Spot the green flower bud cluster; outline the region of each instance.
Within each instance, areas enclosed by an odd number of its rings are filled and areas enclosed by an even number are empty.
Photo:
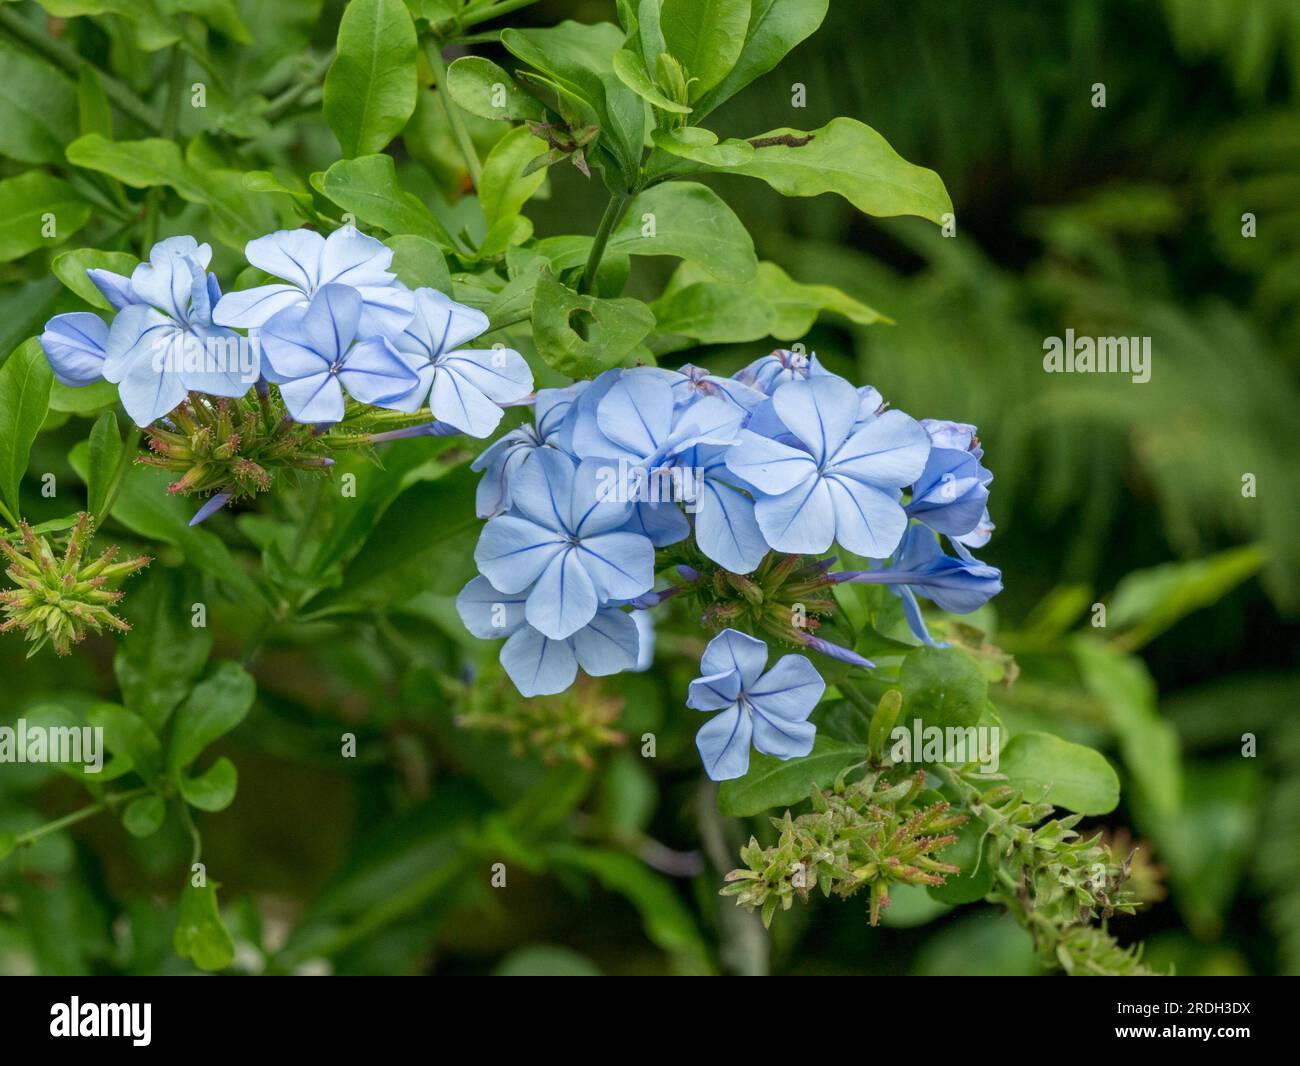
[[[922,771],[892,786],[876,771],[851,784],[841,778],[828,793],[814,787],[811,812],[794,818],[789,811],[771,823],[781,832],[776,845],[764,849],[754,837],[740,853],[746,867],[729,872],[722,894],[735,896],[739,905],[760,910],[766,927],[778,908],[789,910],[796,896],[805,903],[813,888],[846,897],[868,887],[871,895],[869,914],[873,927],[888,904],[891,884],[940,885],[960,869],[937,859],[936,855],[957,839],[951,832],[967,820],[967,815],[951,811],[949,803],[926,789]]]
[[[85,559],[94,534],[94,524],[89,513],[79,513],[60,551],[50,538],[36,534],[26,521],[19,523],[20,544],[14,545],[0,535],[0,550],[10,562],[5,574],[18,587],[0,591],[0,604],[5,616],[0,633],[22,630],[31,645],[28,658],[49,642],[59,656],[64,656],[92,630],[97,633],[107,630],[125,632],[131,627],[111,610],[124,595],[114,587],[120,581],[144,568],[152,560],[147,555],[117,562],[118,546],[111,546],[90,562]]]
[[[549,763],[576,763],[586,768],[594,767],[594,754],[602,749],[623,744],[627,737],[614,728],[623,710],[623,698],[610,695],[594,680],[584,677],[559,695],[524,698],[504,678],[494,685],[483,679],[463,690],[461,709],[456,718],[457,725],[505,734],[515,755],[534,754]]]

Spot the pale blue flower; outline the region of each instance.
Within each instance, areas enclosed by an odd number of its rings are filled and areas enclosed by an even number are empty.
[[[727,378],[711,374],[707,369],[685,363],[669,380],[673,393],[675,405],[679,407],[689,404],[702,397],[709,396],[718,397],[728,400],[746,412],[752,411],[767,398],[762,391],[735,378]]]
[[[281,396],[293,419],[305,423],[333,423],[342,419],[345,407],[344,392],[363,403],[381,405],[407,394],[418,378],[389,342],[381,337],[365,338],[354,344],[364,304],[357,290],[347,285],[326,285],[318,290],[307,305],[280,312],[262,328],[260,336],[267,380],[279,385]]]
[[[530,625],[553,640],[562,640],[588,624],[601,604],[634,598],[652,588],[654,573],[654,547],[646,537],[624,530],[632,508],[626,502],[600,499],[597,490],[599,472],[589,463],[575,469],[572,460],[560,452],[546,448],[520,470],[511,486],[512,511],[487,522],[474,554],[480,570],[497,589],[511,593],[527,591],[525,616]]]
[[[835,542],[858,555],[880,558],[892,554],[907,527],[907,517],[899,501],[901,487],[912,484],[924,469],[931,443],[922,425],[901,412],[889,410],[857,427],[861,396],[850,383],[829,374],[784,383],[772,396],[772,409],[799,444],[798,448],[742,429],[739,444],[727,453],[727,467],[759,492],[754,514],[768,544],[778,552],[823,553]]]
[[[531,394],[534,379],[526,361],[517,351],[504,348],[469,350],[462,347],[488,329],[488,318],[480,311],[457,303],[431,287],[415,290],[414,315],[404,331],[392,340],[395,347],[418,377],[418,383],[408,394],[388,406],[401,411],[416,412],[427,402],[435,419],[455,426],[465,433],[480,438],[491,435],[503,417],[502,405],[517,403]]]
[[[822,376],[830,373],[822,367],[815,354],[779,349],[754,361],[734,375],[734,379],[769,396],[783,385],[792,381],[802,381],[814,376]]]
[[[812,750],[816,729],[807,719],[825,691],[825,684],[810,661],[802,655],[786,655],[765,673],[768,655],[767,643],[728,628],[710,642],[701,660],[701,676],[690,683],[687,706],[700,711],[721,711],[697,732],[697,746],[710,779],[725,780],[741,777],[748,771],[750,743],[756,750],[783,760],[808,754]]]
[[[118,298],[133,298],[113,320],[104,350],[103,377],[119,386],[119,396],[135,423],[143,427],[170,412],[191,391],[232,398],[244,395],[258,378],[257,350],[232,331],[212,325],[211,309],[221,295],[215,276],[205,272],[211,257],[211,246],[197,244],[192,237],[175,237],[152,246],[148,262],[136,266],[127,289],[114,288]]]
[[[244,328],[262,327],[275,315],[289,309],[303,310],[320,288],[333,284],[350,286],[359,293],[362,305],[356,334],[362,339],[379,336],[392,338],[402,331],[413,316],[414,296],[388,271],[394,253],[381,242],[347,225],[325,237],[309,229],[283,230],[249,241],[244,250],[248,262],[271,275],[284,279],[284,284],[265,285],[226,294],[215,309],[214,320],[221,325]]]
[[[471,580],[456,598],[457,610],[468,631],[482,639],[505,639],[498,659],[521,694],[527,697],[557,694],[572,685],[579,665],[590,676],[606,676],[637,667],[643,646],[638,624],[632,615],[617,606],[601,607],[585,626],[562,640],[552,640],[532,627],[525,619],[527,593],[501,593],[482,575]]]

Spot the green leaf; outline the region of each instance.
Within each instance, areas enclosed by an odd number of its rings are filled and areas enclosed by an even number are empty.
[[[14,517],[21,517],[20,484],[26,471],[32,444],[46,417],[53,374],[37,339],[32,338],[16,349],[0,367],[0,500]]]
[[[737,93],[755,79],[773,69],[797,45],[812,34],[821,24],[827,12],[829,0],[752,0],[744,43],[738,59],[724,78],[696,101],[695,113],[697,120]]]
[[[236,767],[227,757],[221,757],[200,776],[192,778],[182,775],[179,780],[179,789],[184,800],[193,807],[209,812],[218,812],[227,808],[233,801],[237,790],[238,776]]]
[[[750,0],[661,0],[658,22],[667,51],[684,65],[690,81],[689,92],[691,101],[697,100],[720,82],[732,69],[741,55],[750,17]],[[647,66],[653,57],[645,56]]]
[[[609,23],[586,25],[566,20],[557,26],[541,29],[505,28],[501,33],[501,43],[521,61],[546,75],[556,86],[580,100],[593,112],[600,128],[600,140],[618,162],[624,179],[631,180],[638,169],[645,133],[645,106],[641,98],[625,86],[613,72],[613,55],[623,46],[623,36],[617,27]]]
[[[1170,563],[1126,575],[1111,597],[1106,621],[1109,628],[1130,630],[1116,639],[1116,644],[1126,650],[1139,648],[1189,614],[1218,602],[1231,590],[1261,570],[1268,561],[1269,553],[1265,545],[1248,545],[1219,552],[1202,559]]]
[[[208,880],[202,887],[195,887],[188,882],[179,899],[177,924],[173,938],[173,946],[179,957],[191,959],[198,968],[207,971],[217,971],[229,966],[234,959],[234,944],[230,934],[221,921],[217,900],[217,883]]]
[[[741,165],[752,160],[756,149],[746,140],[732,139],[719,143],[717,135],[709,130],[698,127],[689,126],[666,130],[654,130],[651,136],[655,146],[673,155],[712,167],[732,167]]]
[[[674,256],[696,263],[717,279],[728,281],[748,281],[756,275],[757,262],[752,239],[742,223],[727,204],[711,190],[697,183],[676,181],[659,184],[636,196],[629,205],[608,243],[608,252],[633,255]]]
[[[1024,791],[1029,800],[1046,800],[1059,807],[1086,815],[1106,814],[1115,808],[1119,799],[1119,782],[1115,771],[1099,752],[1046,733],[1026,732],[1014,736],[1001,753],[999,771],[1006,775],[1010,786]]]
[[[236,727],[247,715],[252,706],[256,690],[253,677],[235,662],[221,662],[209,676],[195,686],[176,712],[167,751],[167,771],[172,777],[191,765],[207,746]]]
[[[529,945],[512,951],[492,971],[493,976],[501,977],[544,976],[600,976],[602,971],[590,958],[558,945]]]
[[[808,285],[797,282],[772,262],[759,262],[756,285],[715,281],[697,264],[684,263],[677,269],[661,297],[651,304],[658,334],[692,338],[702,343],[742,343],[770,336],[784,341],[797,340],[806,334],[823,311],[839,314],[860,325],[890,320],[831,285]]]
[[[130,765],[146,782],[153,784],[159,780],[162,768],[162,752],[157,733],[140,714],[119,705],[105,703],[94,706],[86,717],[91,727],[103,729],[105,748],[114,755],[124,757]]]
[[[480,202],[489,227],[489,240],[493,230],[499,230],[504,223],[509,223],[519,215],[524,205],[545,181],[546,173],[543,168],[526,175],[522,172],[530,161],[546,151],[546,144],[521,126],[511,130],[495,144],[485,160],[479,190]],[[488,254],[486,239],[482,254]],[[497,251],[505,251],[503,245]]]
[[[64,161],[64,147],[78,135],[78,117],[76,88],[71,81],[49,64],[13,46],[6,40],[0,40],[0,156],[26,163],[58,164]]]
[[[623,896],[638,909],[648,938],[674,958],[681,973],[707,974],[713,972],[708,952],[691,913],[668,882],[638,859],[623,852],[562,844],[553,850],[552,857],[559,864],[593,875],[607,889]]]
[[[987,695],[987,681],[977,663],[967,655],[953,648],[920,647],[905,656],[901,667],[899,684],[904,696],[903,719],[920,719],[927,726],[964,728],[978,723]]]
[[[138,259],[129,253],[103,251],[93,248],[81,248],[60,253],[52,260],[52,271],[65,286],[92,306],[108,311],[116,311],[87,275],[87,270],[94,268],[103,269],[129,277],[139,263]]]
[[[90,207],[71,185],[42,171],[29,172],[0,181],[0,262],[9,262],[39,248],[52,247],[66,240],[85,225],[91,214]]]
[[[648,72],[644,61],[640,53],[629,48],[625,47],[614,53],[612,61],[613,68],[620,81],[647,102],[665,111],[678,114],[689,114],[692,110],[688,105],[679,103],[665,96],[655,85]]]
[[[165,818],[166,808],[164,800],[156,793],[136,798],[127,805],[122,816],[123,824],[130,834],[138,838],[150,837],[160,829]]]
[[[403,129],[415,108],[418,88],[416,31],[409,12],[402,0],[354,0],[345,7],[339,26],[336,57],[325,78],[322,107],[325,118],[338,139],[345,157],[366,156],[380,151]]]
[[[451,293],[452,283],[445,257],[438,245],[428,238],[409,234],[390,236],[384,243],[395,252],[390,269],[402,283],[411,288],[430,287],[444,293]]]
[[[635,299],[603,299],[574,292],[545,272],[537,279],[532,308],[535,345],[539,356],[555,370],[574,378],[589,377],[627,361],[654,326],[654,317],[645,305]],[[575,327],[583,328],[584,334],[580,335]]]
[[[179,572],[155,568],[130,591],[121,611],[133,629],[119,640],[113,666],[125,702],[141,715],[154,729],[159,731],[186,694],[206,662],[214,639],[211,628],[191,626],[191,606],[201,598],[201,592]]]
[[[478,56],[466,56],[455,60],[447,69],[447,90],[454,102],[464,110],[477,116],[491,120],[530,121],[546,122],[548,111],[541,102],[522,88],[507,71],[489,60]]]
[[[87,480],[88,499],[87,508],[91,515],[100,516],[106,511],[110,494],[125,452],[125,445],[119,434],[116,416],[113,411],[106,411],[96,420],[89,437]]]
[[[245,611],[268,607],[266,596],[261,587],[247,575],[221,539],[215,534],[201,527],[190,527],[189,522],[198,506],[194,499],[167,493],[170,474],[164,470],[132,464],[125,474],[111,512],[115,519],[134,532],[146,538],[163,541],[179,550],[192,565],[223,582],[240,600]],[[89,470],[79,463],[79,457],[75,448],[70,457],[75,470],[84,482]]]
[[[214,234],[224,243],[241,251],[248,240],[276,228],[279,220],[275,201],[289,199],[278,195],[249,196],[241,172],[225,168],[200,139],[196,138],[184,155],[176,142],[159,138],[113,142],[96,132],[77,139],[67,146],[67,159],[74,165],[105,173],[134,188],[169,186],[184,200],[207,207],[211,213]]]
[[[419,198],[401,188],[397,181],[393,158],[387,155],[370,155],[355,159],[338,161],[326,171],[321,186],[324,195],[364,223],[378,227],[391,234],[413,234],[431,240],[444,250],[454,250],[452,239],[443,226]]]
[[[787,807],[807,799],[814,785],[824,787],[831,785],[842,770],[866,758],[866,744],[854,744],[820,735],[815,738],[812,751],[806,756],[783,760],[756,752],[751,754],[748,772],[740,778],[723,782],[719,791],[719,809],[723,815],[735,817],[753,816],[772,808]]]
[[[880,217],[917,215],[939,224],[943,215],[952,211],[952,204],[940,178],[934,171],[914,165],[901,158],[878,132],[857,120],[840,117],[810,134],[788,128],[775,129],[750,140],[764,141],[776,138],[790,138],[791,144],[776,143],[757,148],[751,161],[740,165],[709,168],[719,173],[743,174],[761,179],[785,196],[815,196],[829,191],[840,195],[865,214]],[[794,146],[811,135],[811,141]]]
[[[79,69],[77,89],[78,125],[80,134],[97,133],[111,139],[113,135],[113,121],[111,108],[99,78],[92,64],[86,63]]]
[[[67,386],[55,380],[51,389],[49,405],[50,411],[65,414],[89,415],[115,404],[118,399],[117,385],[103,380],[84,386]]]
[[[0,863],[11,854],[12,854],[17,845],[17,836],[14,832],[4,831],[0,833]]]

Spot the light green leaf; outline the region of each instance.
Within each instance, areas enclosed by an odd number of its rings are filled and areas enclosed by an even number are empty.
[[[85,225],[91,214],[91,207],[70,184],[42,171],[29,172],[0,181],[0,262],[9,262],[42,247],[52,247],[63,242]]]
[[[78,135],[77,90],[71,81],[49,64],[10,44],[7,40],[0,40],[0,156],[27,163],[59,164],[64,160],[64,147]]]
[[[113,312],[112,306],[87,275],[87,270],[92,268],[103,269],[128,277],[139,263],[138,259],[129,253],[103,251],[93,248],[81,248],[60,253],[52,260],[52,271],[64,285],[94,307]]]
[[[195,686],[175,713],[167,754],[167,770],[172,777],[191,765],[207,746],[236,727],[247,715],[252,706],[256,690],[253,677],[235,662],[221,662],[209,676]]]
[[[659,28],[668,52],[685,66],[690,81],[689,92],[691,101],[697,100],[720,82],[732,69],[741,55],[750,17],[750,0],[660,0]],[[652,57],[646,56],[647,66]]]
[[[113,666],[125,702],[147,722],[151,729],[159,732],[205,665],[214,638],[211,628],[192,626],[192,605],[201,599],[201,592],[178,571],[155,569],[137,583],[123,602],[122,613],[133,629],[119,640]]]
[[[810,134],[788,128],[776,129],[749,140],[759,142],[788,137],[790,144],[778,143],[756,148],[753,160],[737,166],[713,167],[716,172],[742,174],[758,178],[786,196],[813,196],[829,192],[838,193],[865,214],[881,217],[915,214],[939,224],[943,214],[952,212],[952,205],[941,179],[934,171],[914,165],[901,158],[878,132],[857,120],[840,117]]]
[[[921,719],[926,726],[966,728],[978,723],[987,697],[987,682],[977,663],[958,649],[922,647],[914,650],[905,657],[901,666],[899,683],[904,699],[902,715],[904,720]]]
[[[21,517],[20,484],[26,471],[32,444],[46,417],[53,373],[37,339],[31,338],[15,350],[0,367],[0,500],[14,517]]]
[[[91,727],[103,729],[104,747],[111,753],[125,758],[133,769],[147,782],[151,784],[158,781],[162,770],[162,755],[160,742],[153,728],[140,714],[119,705],[105,703],[94,706],[88,714],[87,719]]]
[[[820,26],[827,12],[829,0],[752,0],[745,40],[739,57],[727,75],[709,91],[702,94],[696,103],[697,120],[737,93],[755,79],[773,69],[795,46],[808,37]]]
[[[123,811],[122,822],[130,834],[138,838],[148,838],[160,829],[165,818],[166,808],[164,801],[157,793],[138,797],[130,802]]]
[[[557,86],[584,103],[594,113],[601,130],[600,139],[619,163],[624,176],[630,178],[638,167],[644,140],[646,112],[644,102],[621,82],[612,69],[613,55],[623,46],[623,34],[610,22],[586,25],[566,20],[556,26],[540,29],[505,28],[501,34],[501,43],[517,58],[545,75]]]
[[[380,228],[391,234],[411,234],[427,238],[446,250],[454,250],[454,245],[448,232],[419,198],[401,188],[397,180],[393,158],[382,154],[335,162],[325,173],[321,186],[324,195],[364,223]]]
[[[173,937],[174,949],[180,957],[191,959],[198,968],[207,971],[217,971],[228,967],[234,959],[234,944],[229,932],[222,923],[218,908],[216,882],[208,880],[203,887],[195,887],[188,881],[179,899],[177,925]]]
[[[493,146],[484,163],[479,192],[480,202],[490,229],[518,215],[527,201],[545,181],[545,170],[538,170],[525,176],[522,171],[532,159],[546,151],[546,143],[532,135],[526,127],[519,126],[511,130]]]
[[[752,160],[756,149],[746,140],[732,139],[719,143],[717,136],[712,131],[698,127],[688,126],[667,130],[656,130],[651,134],[654,144],[668,153],[711,167],[733,167],[742,165]]]
[[[94,66],[88,62],[81,67],[78,75],[77,96],[79,134],[98,133],[111,139],[113,135],[113,119],[110,105]]]
[[[437,244],[425,237],[407,234],[388,237],[385,244],[395,252],[390,269],[402,283],[411,288],[430,287],[444,293],[450,293],[452,285],[450,274],[442,251]]]
[[[787,807],[807,799],[814,785],[824,787],[831,785],[842,770],[866,758],[867,748],[865,744],[854,744],[820,735],[815,738],[812,751],[806,756],[783,760],[756,752],[751,753],[748,772],[740,778],[723,782],[719,791],[719,809],[724,816],[747,817],[775,808]]]
[[[632,299],[603,299],[574,292],[544,272],[538,279],[534,293],[533,308],[534,339],[538,354],[549,366],[573,378],[589,377],[622,363],[629,358],[654,326],[654,316],[642,302]],[[575,326],[584,330],[581,336]]]
[[[199,138],[191,143],[184,156],[176,142],[159,138],[114,142],[96,132],[79,138],[67,146],[67,160],[74,165],[106,173],[132,187],[145,188],[163,185],[172,188],[183,200],[208,207],[212,215],[213,231],[223,242],[241,251],[246,242],[275,228],[279,219],[274,195],[251,197],[244,185],[242,173],[223,167]]]
[[[648,73],[641,54],[626,47],[614,53],[612,61],[613,68],[620,81],[643,99],[662,110],[678,114],[689,114],[692,109],[687,105],[678,103],[664,95],[656,86]]]
[[[608,242],[608,251],[628,255],[675,256],[698,264],[716,278],[727,281],[748,281],[756,275],[757,262],[752,239],[742,223],[727,204],[710,189],[698,183],[675,181],[660,184],[635,196]]]
[[[181,775],[179,782],[179,789],[184,800],[192,806],[207,812],[216,812],[226,809],[233,801],[237,790],[238,774],[235,766],[227,757],[221,757],[202,775],[192,778]]]
[[[999,772],[1005,774],[1011,787],[1023,791],[1028,799],[1035,801],[1045,800],[1058,807],[1088,815],[1106,814],[1115,808],[1119,799],[1119,782],[1115,771],[1099,752],[1046,733],[1026,732],[1014,736],[1001,753]]]
[[[96,421],[90,433],[87,460],[87,509],[92,516],[101,516],[104,512],[125,451],[125,445],[119,433],[116,416],[113,411],[105,411]]]
[[[541,102],[522,88],[507,71],[489,60],[478,56],[466,56],[455,60],[447,69],[447,89],[453,101],[468,113],[491,120],[508,120],[517,122],[546,120],[547,110]]]
[[[416,32],[409,12],[402,0],[354,0],[345,8],[339,26],[336,57],[325,77],[322,106],[323,114],[338,139],[345,157],[366,156],[380,151],[403,129],[415,108],[418,89]]]

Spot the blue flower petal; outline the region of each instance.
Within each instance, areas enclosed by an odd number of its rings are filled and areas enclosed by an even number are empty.
[[[721,672],[702,676],[691,681],[689,685],[686,706],[692,709],[706,712],[724,709],[736,703],[741,692],[742,684],[739,672],[732,668]]]
[[[773,549],[785,552],[817,554],[829,549],[835,538],[835,507],[824,478],[815,476],[780,496],[763,496],[756,501],[755,516],[766,540]]]
[[[754,502],[748,495],[715,478],[706,478],[696,518],[695,530],[697,545],[706,556],[726,569],[739,574],[751,573],[767,553],[768,547],[754,515]]]
[[[751,716],[737,705],[730,710],[716,715],[697,732],[696,743],[708,776],[717,781],[734,779],[742,776],[748,771],[750,746],[753,726]]]
[[[71,386],[84,386],[101,379],[110,330],[108,324],[96,315],[88,312],[73,312],[54,316],[47,323],[39,341],[56,377],[61,383]]]
[[[767,662],[768,650],[765,642],[733,629],[725,629],[709,642],[701,659],[701,672],[706,675],[717,675],[734,669],[739,676],[742,689],[748,689],[758,681]]]
[[[567,546],[565,539],[553,531],[516,515],[501,515],[489,521],[483,529],[475,551],[475,560],[480,570],[496,588],[509,593],[521,592],[534,584],[546,568]]]
[[[503,593],[494,587],[488,579],[480,575],[472,579],[457,596],[456,607],[462,622],[473,635],[481,639],[502,639],[510,636],[525,624],[524,609],[526,593],[520,592],[509,594]]]
[[[576,678],[577,662],[570,641],[549,639],[530,626],[525,626],[513,634],[505,643],[500,653],[499,660],[520,693],[526,697],[552,695],[566,690]]]
[[[908,519],[895,494],[848,478],[832,475],[823,479],[833,505],[835,540],[848,551],[869,558],[884,558],[893,553],[907,528]]]
[[[818,465],[834,454],[848,437],[857,418],[859,399],[857,391],[850,383],[836,376],[824,375],[790,382],[777,390],[772,397],[773,408],[783,423],[806,447]]]
[[[757,712],[779,724],[805,721],[825,692],[825,683],[811,662],[803,655],[785,655],[755,683],[747,687],[747,696]],[[770,750],[768,754],[780,754]]]
[[[594,583],[597,593],[603,601],[632,599],[653,587],[655,558],[654,546],[644,536],[630,532],[612,532],[584,538],[577,545],[574,553]]]
[[[599,605],[596,588],[576,549],[567,546],[551,559],[530,592],[526,604],[526,617],[529,624],[550,638],[560,640],[569,637],[591,621]]]
[[[569,638],[580,667],[590,676],[606,676],[635,668],[638,662],[641,644],[641,634],[633,613],[616,608],[604,608],[598,611],[590,623]]]

